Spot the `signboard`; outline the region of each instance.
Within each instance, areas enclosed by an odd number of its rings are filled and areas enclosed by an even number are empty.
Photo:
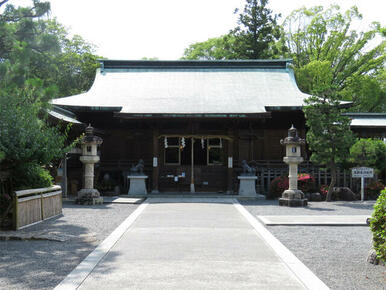
[[[233,157],[228,157],[228,168],[233,168]]]
[[[356,168],[352,168],[352,177],[355,178],[373,178],[374,174],[374,170],[373,168],[363,167],[358,167]]]

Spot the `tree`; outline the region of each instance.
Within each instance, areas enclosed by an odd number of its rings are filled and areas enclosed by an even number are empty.
[[[286,50],[284,43],[283,32],[282,28],[277,24],[277,20],[280,15],[276,15],[272,16],[272,11],[267,8],[268,0],[246,0],[246,4],[241,14],[237,8],[234,13],[238,15],[238,26],[227,34],[219,37],[209,39],[203,42],[199,42],[191,45],[184,51],[183,59],[196,59],[211,60],[234,59],[248,59],[271,58],[282,57]]]
[[[41,165],[46,165],[54,159],[62,156],[66,150],[66,135],[61,133],[59,127],[51,127],[45,122],[47,115],[42,108],[48,108],[47,98],[46,94],[50,94],[49,89],[42,88],[42,81],[36,79],[27,81],[23,88],[12,87],[9,89],[4,89],[0,91],[0,151],[4,153],[4,158],[1,163],[0,170],[12,170],[25,163],[31,163]]]
[[[58,88],[58,97],[73,95],[81,93],[86,91],[90,88],[95,77],[95,72],[99,65],[97,61],[98,58],[103,58],[94,54],[95,48],[94,46],[86,41],[79,35],[75,35],[71,38],[68,37],[68,33],[65,28],[54,19],[45,21],[47,28],[47,32],[52,35],[56,36],[59,43],[60,49],[59,53],[46,56],[45,60],[48,70],[44,71],[37,69],[36,73],[38,77],[44,80],[47,85],[55,84]]]
[[[315,61],[309,64],[308,68],[312,73],[312,87],[313,95],[306,100],[307,106],[303,108],[306,118],[306,124],[308,128],[306,139],[312,154],[310,160],[316,164],[323,165],[331,171],[331,178],[326,199],[327,201],[331,201],[332,190],[336,182],[337,165],[347,159],[349,155],[349,150],[354,141],[354,137],[350,127],[350,119],[346,116],[342,115],[341,103],[336,93],[335,88],[331,86],[331,80],[333,77],[333,73],[330,69],[330,63],[327,61],[323,62]]]
[[[237,59],[239,58],[234,48],[236,40],[235,35],[228,34],[215,38],[211,38],[203,42],[199,42],[192,44],[184,51],[184,55],[181,59],[198,60],[216,60]]]
[[[378,174],[384,175],[386,170],[386,144],[382,140],[364,139],[358,139],[355,143],[350,149],[350,161],[356,165],[370,167],[374,168]]]
[[[362,17],[357,8],[353,7],[343,14],[339,10],[339,6],[334,5],[325,10],[321,5],[309,9],[303,8],[294,11],[286,19],[284,23],[286,35],[286,43],[293,61],[297,82],[301,90],[307,93],[312,93],[313,84],[309,82],[312,77],[308,76],[310,72],[308,68],[314,61],[327,62],[332,73],[330,84],[335,90],[337,95],[343,99],[353,100],[360,110],[373,111],[380,111],[379,105],[385,100],[385,87],[377,77],[381,77],[384,67],[386,42],[383,40],[373,45],[374,38],[378,35],[384,38],[383,30],[378,23],[374,23],[368,31],[359,33],[351,29],[352,24],[354,20],[360,20]],[[361,103],[366,99],[366,104]]]
[[[347,85],[340,93],[345,100],[352,100],[355,105],[350,111],[363,112],[386,112],[386,69],[381,69],[376,72],[369,75],[359,75],[353,76],[348,80]]]
[[[57,86],[57,92],[50,97],[66,96],[83,92],[90,88],[95,76],[95,71],[98,66],[97,57],[94,53],[94,46],[76,35],[70,39],[65,28],[54,19],[43,18],[49,12],[49,3],[34,0],[32,7],[15,7],[8,4],[0,17],[0,70],[0,78],[9,78],[9,73],[12,69],[12,83],[16,83],[19,87],[23,86],[25,81],[32,78],[42,79],[44,87]],[[2,1],[3,5],[7,2]]]
[[[26,179],[31,178],[25,186],[37,186],[41,180],[44,184],[50,183],[49,174],[42,168],[48,165],[54,160],[61,157],[68,148],[66,130],[59,126],[49,126],[47,120],[47,112],[50,108],[49,101],[55,96],[81,92],[90,86],[92,80],[89,75],[83,73],[92,69],[94,76],[95,70],[95,56],[91,53],[92,47],[78,36],[68,39],[66,30],[54,20],[42,19],[49,12],[49,3],[34,0],[31,7],[14,7],[8,4],[0,17],[0,148],[1,156],[0,171],[19,172],[13,176],[20,177],[14,186],[19,187]],[[0,6],[4,4],[9,1],[1,1]]]
[[[280,15],[272,15],[272,10],[267,8],[268,0],[246,0],[246,3],[242,13],[238,14],[238,26],[229,33],[234,36],[236,40],[234,43],[234,49],[239,59],[251,59],[268,58],[272,57],[279,52],[275,50],[275,46],[271,45],[277,40],[280,39],[281,31],[277,24],[277,20]],[[238,9],[236,9],[234,13],[238,13]]]

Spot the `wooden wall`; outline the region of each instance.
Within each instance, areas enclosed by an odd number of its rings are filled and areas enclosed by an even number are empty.
[[[160,136],[171,134],[192,135],[232,135],[233,145],[233,163],[234,167],[233,174],[234,180],[239,173],[241,160],[272,160],[281,161],[284,155],[284,147],[280,145],[280,140],[286,137],[291,124],[299,129],[300,136],[304,137],[305,129],[303,112],[273,112],[269,119],[190,119],[186,118],[162,119],[123,119],[115,118],[112,113],[89,113],[81,115],[80,119],[86,123],[90,123],[97,129],[95,133],[104,139],[100,149],[101,162],[96,168],[96,179],[101,180],[106,172],[119,183],[126,190],[127,184],[125,175],[133,164],[137,163],[139,159],[143,159],[145,163],[145,173],[149,176],[147,189],[151,192],[153,180],[153,131]],[[189,191],[190,177],[190,166],[180,166],[164,165],[163,159],[164,149],[163,144],[159,138],[158,142],[159,158],[159,186],[161,191],[175,189],[181,191]],[[225,191],[227,184],[227,163],[222,166],[196,166],[197,173],[195,182],[198,190],[207,191]],[[183,170],[187,176],[177,184],[166,175],[176,174]],[[225,162],[229,154],[224,146]]]

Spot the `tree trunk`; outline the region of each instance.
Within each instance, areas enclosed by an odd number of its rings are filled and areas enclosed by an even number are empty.
[[[336,173],[337,171],[335,163],[330,166],[331,174],[331,181],[329,186],[327,195],[326,196],[326,200],[327,202],[331,201],[332,193],[334,185],[335,187],[336,181]]]

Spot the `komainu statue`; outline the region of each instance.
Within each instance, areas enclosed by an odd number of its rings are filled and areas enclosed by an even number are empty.
[[[133,165],[130,169],[130,174],[133,175],[144,175],[143,169],[144,171],[144,161],[141,159],[140,159],[137,165]]]
[[[247,161],[246,160],[242,160],[241,164],[242,170],[242,175],[247,176],[255,176],[256,174],[256,169],[248,165]]]

